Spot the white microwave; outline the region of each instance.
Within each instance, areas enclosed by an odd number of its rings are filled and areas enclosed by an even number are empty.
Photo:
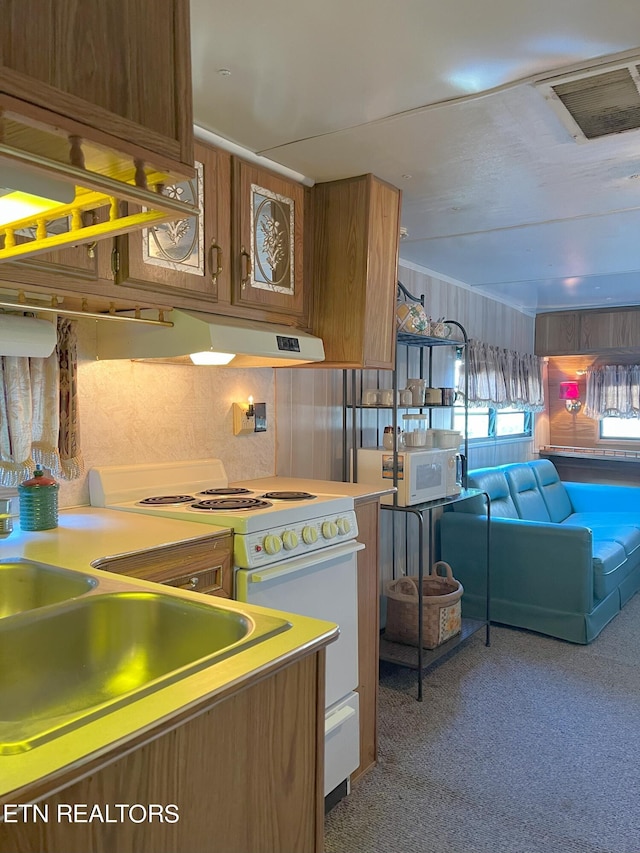
[[[455,449],[418,449],[404,450],[397,452],[397,503],[401,506],[409,506],[460,494],[461,488],[459,477],[458,454]],[[394,475],[394,453],[384,448],[364,448],[357,451],[358,468],[357,472],[358,482],[387,485],[393,485]],[[393,494],[381,497],[382,503],[393,503]]]

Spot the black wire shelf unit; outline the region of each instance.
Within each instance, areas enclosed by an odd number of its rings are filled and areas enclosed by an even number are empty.
[[[396,547],[397,525],[392,523],[393,578],[408,574],[406,562],[410,542],[417,543],[418,579],[418,641],[416,647],[386,640],[383,631],[380,640],[380,660],[416,670],[418,678],[418,700],[422,701],[423,689],[422,680],[424,673],[445,660],[478,631],[485,627],[485,645],[490,646],[490,498],[485,492],[467,489],[468,429],[468,338],[465,328],[456,320],[444,320],[444,325],[457,334],[453,337],[437,337],[397,332],[395,368],[391,371],[393,405],[363,405],[363,370],[343,370],[343,480],[358,482],[357,449],[363,446],[363,413],[370,411],[390,412],[394,436],[398,431],[398,410],[423,412],[431,425],[432,411],[452,408],[441,404],[404,405],[398,404],[399,376],[399,348],[408,348],[406,362],[408,366],[408,350],[418,349],[419,375],[427,380],[429,387],[433,386],[433,347],[456,347],[464,359],[464,415],[461,494],[417,505],[399,506],[396,493],[392,503],[382,503],[382,510],[404,514],[404,551]],[[423,648],[423,632],[422,583],[426,567],[435,563],[434,512],[454,503],[471,499],[484,499],[487,520],[486,559],[486,613],[484,619],[462,618],[462,632],[433,650]],[[414,296],[398,281],[398,297],[424,305],[424,297]],[[398,487],[398,447],[393,450],[393,479],[389,484]],[[404,566],[396,557],[397,552],[404,553]],[[410,519],[415,519],[415,528],[411,531]],[[380,426],[378,422],[377,431],[379,438]]]

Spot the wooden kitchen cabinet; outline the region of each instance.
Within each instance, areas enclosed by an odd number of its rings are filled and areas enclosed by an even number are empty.
[[[640,307],[632,307],[605,309],[589,309],[577,311],[554,312],[537,315],[535,327],[535,351],[537,355],[577,355],[610,351],[637,347],[640,336]]]
[[[38,255],[28,259],[10,264],[6,263],[0,264],[0,280],[13,281],[18,283],[47,285],[51,280],[51,276],[61,276],[75,282],[81,288],[83,283],[94,283],[99,280],[101,272],[99,261],[100,252],[109,252],[108,240],[94,243],[67,247],[49,253]],[[93,224],[96,214],[90,211],[82,215]],[[48,229],[55,234],[56,220],[48,224]],[[27,238],[18,236],[16,242],[23,242]]]
[[[535,323],[535,354],[542,356],[575,353],[579,351],[580,341],[580,312],[571,311],[567,312],[555,312],[538,314]]]
[[[160,297],[177,308],[183,307],[242,318],[275,322],[306,329],[308,313],[303,274],[304,189],[302,185],[245,162],[209,145],[197,141],[194,148],[197,171],[201,177],[202,216],[200,224],[188,225],[180,236],[181,222],[158,226],[140,233],[116,238],[114,260],[115,281],[126,292],[131,288],[147,292],[149,299]],[[198,177],[166,189],[195,199]]]
[[[303,271],[304,205],[304,188],[301,184],[234,158],[232,226],[233,262],[231,301],[234,306],[280,314],[290,323],[297,321],[304,325],[306,312]]]
[[[313,304],[311,318],[311,331],[324,339],[325,361],[313,367],[367,368],[392,369],[395,361],[395,312],[401,193],[398,189],[368,174],[348,179],[317,184],[311,189],[313,229],[310,270]]]
[[[233,540],[231,533],[219,534],[138,552],[103,558],[92,564],[95,568],[145,580],[151,581],[206,594],[230,598],[232,594],[233,572],[231,561],[233,549]]]
[[[229,301],[231,260],[230,241],[230,155],[209,146],[197,143],[194,148],[196,176],[165,188],[164,192],[178,197],[200,207],[200,217],[190,217],[115,238],[113,272],[116,283],[126,289],[131,287],[157,294],[176,305],[212,310],[219,298]]]
[[[98,853],[102,851],[172,853],[209,853],[214,850],[229,853],[321,853],[323,849],[324,648],[272,673],[266,673],[249,686],[211,702],[207,708],[187,708],[180,719],[144,732],[137,740],[96,756],[91,766],[71,767],[48,785],[54,795],[33,785],[12,802],[22,803],[37,800],[52,818],[47,822],[6,823],[0,833],[0,853]],[[59,804],[88,809],[83,820],[56,819]],[[95,805],[111,814],[111,822],[88,821],[88,814]],[[117,804],[125,804],[124,818],[117,821]],[[149,804],[157,804],[155,815],[150,817]],[[163,820],[177,812],[179,819]]]
[[[152,152],[158,165],[193,165],[193,141],[189,9],[189,0],[82,0],[0,0],[1,27],[0,32],[0,91],[18,99],[79,123],[84,128],[86,137],[105,142],[123,151]]]
[[[640,310],[637,306],[628,308],[606,311],[600,310],[587,310],[580,312],[580,353],[596,353],[606,350],[625,348],[637,348],[640,340]]]

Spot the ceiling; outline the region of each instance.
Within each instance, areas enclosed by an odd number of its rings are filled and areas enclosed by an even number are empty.
[[[543,79],[640,56],[640,4],[631,0],[539,0],[521,3],[505,0],[328,0],[234,1],[191,0],[194,123],[318,182],[370,172],[403,189],[401,259],[423,270],[468,286],[532,314],[570,308],[640,304],[640,129],[585,142],[577,142],[536,83]]]

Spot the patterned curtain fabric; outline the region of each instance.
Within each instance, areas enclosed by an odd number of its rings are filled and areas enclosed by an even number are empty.
[[[79,478],[84,470],[79,442],[77,390],[77,360],[75,326],[69,320],[58,319],[58,344],[51,356],[47,359],[8,356],[0,357],[0,486],[14,487],[30,476],[36,464],[40,464],[55,476],[67,480]]]
[[[544,391],[542,377],[542,360],[535,355],[507,350],[471,339],[469,343],[469,375],[468,379],[469,403],[471,407],[489,407],[498,408],[515,407],[521,410],[535,412],[544,410]],[[464,393],[464,365],[459,378],[459,392]]]
[[[587,369],[585,406],[583,411],[586,416],[598,420],[608,416],[624,418],[640,418],[640,365],[606,365],[601,367]]]

